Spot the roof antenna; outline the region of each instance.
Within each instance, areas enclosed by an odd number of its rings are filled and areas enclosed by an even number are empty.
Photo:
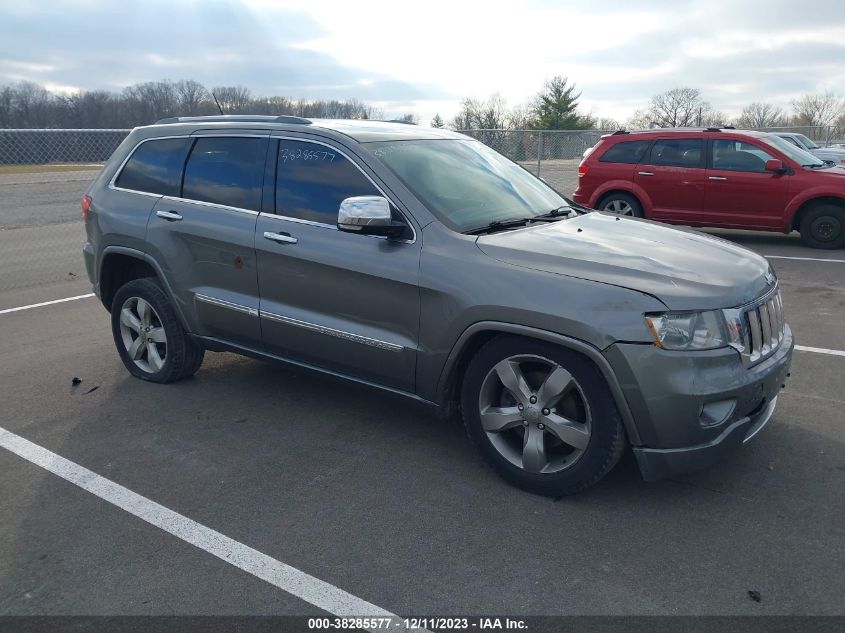
[[[217,107],[219,111],[220,115],[224,115],[224,113],[221,106],[214,93],[214,91],[211,91],[212,96]]]

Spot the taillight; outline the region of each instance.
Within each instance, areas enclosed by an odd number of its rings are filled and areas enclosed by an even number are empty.
[[[582,177],[587,174],[588,170],[588,165],[583,163],[579,165],[578,170],[578,178]]]
[[[92,202],[92,197],[87,194],[83,196],[81,203],[82,213],[84,221],[87,222],[89,218],[89,213]]]

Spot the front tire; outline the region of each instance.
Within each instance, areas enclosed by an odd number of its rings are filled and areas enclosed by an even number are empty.
[[[193,375],[201,365],[204,355],[204,347],[190,337],[181,326],[171,302],[157,280],[150,278],[142,278],[128,282],[118,289],[113,299],[111,313],[113,337],[121,359],[129,372],[137,378],[158,383],[170,383]]]
[[[841,248],[845,243],[845,209],[839,205],[822,203],[815,206],[802,217],[799,229],[802,241],[809,247],[821,249],[832,249]]]
[[[555,497],[577,493],[599,482],[617,463],[624,449],[625,437],[620,416],[604,378],[592,362],[576,352],[532,339],[503,335],[493,339],[483,346],[469,364],[464,378],[461,396],[462,412],[468,434],[484,458],[500,476],[517,486],[534,493]]]

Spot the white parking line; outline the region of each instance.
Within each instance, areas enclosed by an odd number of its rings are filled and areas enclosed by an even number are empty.
[[[0,315],[10,313],[46,306],[55,304],[83,299],[87,298],[94,297],[94,293],[91,293],[82,295],[49,301],[33,304],[11,308],[0,310]]]
[[[805,346],[795,345],[794,349],[798,351],[809,352],[831,355],[840,356],[845,356],[845,351],[841,350],[834,350],[825,348],[809,347]]]
[[[289,593],[327,612],[342,617],[360,616],[393,618],[394,627],[399,620],[398,616],[319,579],[275,559],[192,520],[17,435],[0,426],[0,446],[160,529],[215,556],[228,563]]]
[[[800,257],[785,256],[769,255],[764,255],[765,258],[770,259],[774,258],[775,259],[796,260],[805,261],[832,262],[835,263],[845,263],[845,260],[839,259],[820,258]]]

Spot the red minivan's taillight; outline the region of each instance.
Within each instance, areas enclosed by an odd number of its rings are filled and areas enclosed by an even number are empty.
[[[588,170],[588,165],[583,163],[579,165],[578,170],[578,178],[582,177],[587,174]]]
[[[87,194],[83,196],[81,203],[82,212],[84,221],[87,222],[89,218],[89,213],[92,201],[92,197]]]

